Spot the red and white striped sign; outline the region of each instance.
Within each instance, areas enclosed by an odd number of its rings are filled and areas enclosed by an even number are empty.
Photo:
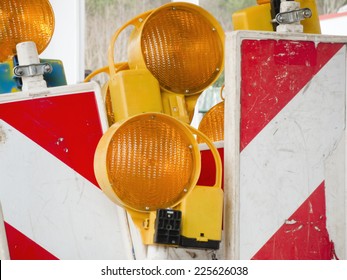
[[[240,32],[229,35],[227,45],[229,55],[226,64],[226,113],[225,150],[225,178],[227,229],[227,237],[232,241],[226,251],[228,257],[244,259],[330,259],[334,257],[334,246],[338,257],[347,259],[346,198],[345,170],[346,164],[345,144],[346,122],[346,38],[301,34],[284,34],[249,32]]]
[[[5,224],[11,259],[125,259],[131,256],[130,238],[126,238],[127,225],[124,211],[109,201],[97,185],[93,169],[93,161],[95,148],[107,125],[99,88],[95,83],[89,83],[80,85],[52,88],[47,96],[33,97],[22,92],[0,95],[0,198],[3,209]]]

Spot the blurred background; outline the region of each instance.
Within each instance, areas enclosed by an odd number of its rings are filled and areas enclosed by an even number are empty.
[[[138,14],[143,12],[160,6],[172,1],[164,0],[85,0],[86,35],[85,40],[85,68],[91,70],[99,68],[107,64],[107,59],[106,54],[110,38],[115,31],[123,24]],[[247,7],[256,5],[256,0],[201,0],[189,2],[197,3],[216,17],[225,31],[232,31],[233,29],[231,18],[232,13],[236,11]],[[338,12],[340,8],[347,4],[347,0],[316,0],[320,15],[330,14]],[[126,60],[126,47],[127,41],[120,38],[116,53],[116,60],[121,61]],[[129,29],[122,37],[127,38],[130,31]]]
[[[167,0],[56,0],[50,0],[55,14],[56,25],[54,35],[50,44],[41,57],[59,59],[63,61],[68,84],[75,84],[83,81],[86,74],[107,65],[107,51],[111,37],[123,24],[137,15],[148,10],[156,8],[171,1]],[[333,35],[347,35],[347,0],[316,0],[317,5],[320,16],[322,33]],[[233,30],[231,16],[235,11],[258,4],[256,0],[191,0],[187,1],[201,6],[217,18],[226,33]],[[202,114],[214,104],[220,101],[219,89],[224,82],[223,74],[212,88],[208,89],[210,98],[201,98],[199,105],[199,110]],[[115,47],[115,62],[127,61],[127,50],[128,36],[132,29],[131,26],[122,32]],[[106,74],[99,74],[94,80],[102,85],[107,79]]]
[[[169,0],[71,0],[50,0],[55,13],[55,17],[56,23],[54,35],[50,44],[41,57],[44,58],[50,58],[61,59],[64,64],[68,83],[71,84],[82,82],[85,75],[85,71],[91,71],[107,65],[107,51],[110,39],[113,33],[126,22],[140,13],[160,6],[171,1]],[[347,35],[347,26],[346,22],[338,23],[338,18],[342,20],[347,17],[347,0],[316,0],[317,6],[322,19],[321,26],[329,26],[321,31],[326,34]],[[216,17],[226,32],[233,30],[231,15],[236,11],[247,7],[257,5],[256,0],[190,0],[191,3],[198,4]],[[117,42],[115,56],[117,61],[121,61],[126,60],[126,47],[128,35],[131,31],[129,27],[129,30],[125,30]],[[101,84],[104,82],[105,78],[101,76],[97,78]],[[330,16],[338,13],[345,16]]]

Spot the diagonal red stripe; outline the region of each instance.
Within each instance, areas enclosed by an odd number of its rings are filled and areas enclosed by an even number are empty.
[[[264,245],[254,256],[252,259],[259,260],[327,260],[332,258],[332,249],[333,249],[326,226],[326,214],[325,191],[324,181],[298,209],[287,220],[281,227]]]
[[[8,123],[80,174],[95,185],[98,186],[94,173],[93,166],[94,153],[98,142],[102,135],[102,129],[95,97],[93,92],[79,94],[74,94],[40,98],[22,101],[0,104],[0,118]],[[76,127],[75,123],[82,124]]]
[[[7,223],[5,223],[5,227],[8,243],[10,254],[10,258],[13,260],[57,260],[57,258],[39,245],[29,238],[24,235],[19,231]]]
[[[241,48],[241,131],[241,136],[240,150],[242,151],[254,138],[288,103],[300,90],[306,86],[313,77],[344,45],[339,43],[320,43],[317,45],[313,42],[302,41],[274,40],[243,40]]]

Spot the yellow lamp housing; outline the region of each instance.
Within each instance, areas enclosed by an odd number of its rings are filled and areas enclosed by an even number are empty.
[[[164,219],[169,218],[175,225],[165,224],[165,230],[175,233],[175,238],[167,237],[171,241],[163,243],[178,246],[216,248],[221,239],[223,194],[221,187],[221,160],[217,150],[206,136],[188,125],[168,115],[159,113],[144,113],[129,118],[121,122],[115,123],[102,137],[95,152],[94,167],[96,178],[104,193],[114,202],[127,210],[141,234],[143,243],[147,244],[162,243],[163,232],[158,229],[163,220],[160,213],[166,212]],[[215,157],[217,174],[215,186],[195,186],[200,175],[201,163],[200,152],[194,134],[198,134],[207,141]],[[182,224],[176,226],[178,222]]]
[[[236,12],[232,15],[232,19],[234,30],[248,30],[271,31],[275,31],[272,21],[271,2],[273,1],[267,0],[257,0],[258,6],[253,6]],[[300,8],[309,8],[312,12],[311,18],[306,19],[301,22],[303,26],[303,33],[309,33],[320,34],[321,32],[319,20],[319,16],[315,0],[294,0],[300,3]]]
[[[194,136],[183,123],[168,115],[157,113],[144,113],[114,124],[102,137],[95,152],[94,169],[98,183],[107,196],[114,202],[128,210],[142,234],[144,244],[152,244],[154,223],[150,216],[155,217],[156,210],[162,208],[172,208],[181,202],[185,196],[191,192],[197,181],[200,173],[200,152]]]
[[[102,136],[95,153],[95,173],[101,188],[111,200],[125,208],[141,212],[149,212],[161,208],[170,208],[180,203],[184,196],[189,193],[197,181],[200,173],[200,153],[194,136],[186,126],[172,117],[164,114],[156,113],[143,113],[116,123]]]
[[[222,164],[220,156],[216,148],[208,137],[198,130],[191,127],[189,128],[201,139],[203,139],[211,151],[215,162],[216,171],[215,184],[212,186],[197,186],[193,189],[191,194],[186,197],[179,206],[178,208],[182,213],[182,227],[180,245],[184,247],[219,249],[219,245],[222,238],[223,203],[223,190],[221,189],[222,181]]]
[[[163,112],[159,85],[157,80],[145,69],[131,69],[126,71],[121,71],[111,78],[109,82],[110,92],[117,93],[109,95],[111,96],[112,111],[114,116],[114,120],[117,121],[146,112]]]
[[[232,14],[232,21],[234,30],[246,30],[269,31],[274,31],[271,14],[271,7],[270,3],[266,3],[268,4],[264,4],[256,6],[252,6],[238,11]]]
[[[109,68],[96,71],[90,77],[99,72],[108,72],[110,79],[103,88],[104,97],[111,126],[100,140],[95,153],[94,169],[97,180],[104,193],[114,202],[127,210],[135,224],[139,228],[144,244],[159,244],[213,248],[217,248],[221,238],[223,194],[221,187],[221,162],[218,152],[211,142],[204,136],[214,152],[217,172],[215,187],[196,186],[200,173],[201,164],[200,153],[196,137],[200,132],[187,125],[192,117],[196,101],[200,93],[218,78],[224,65],[224,33],[212,16],[198,6],[185,3],[171,3],[145,13],[133,19],[118,29],[112,38],[108,54]],[[129,25],[134,25],[135,29],[130,37],[128,62],[114,64],[114,45],[119,34]]]
[[[215,82],[224,68],[224,33],[217,20],[206,11],[198,6],[187,3],[174,2],[164,5],[156,9],[146,12],[131,20],[115,32],[110,43],[108,55],[108,59],[110,70],[110,78],[109,87],[112,103],[114,99],[114,111],[128,112],[127,118],[137,113],[150,111],[163,112],[185,122],[190,122],[193,114],[194,106],[186,105],[186,98],[193,95],[198,95],[206,88]],[[129,69],[134,72],[130,74],[123,73],[121,77],[115,77],[121,73],[129,70],[119,70],[114,65],[114,45],[120,33],[129,25],[133,25],[134,29],[129,38],[128,53],[128,61]],[[142,79],[137,89],[133,91],[131,83],[136,83],[136,71],[142,71],[140,75],[144,75],[148,71],[147,80]],[[134,95],[133,99],[137,99],[138,104],[142,104],[143,108],[137,106],[136,110],[123,107],[134,105],[123,101],[129,100],[130,95]],[[150,82],[149,74],[153,76],[158,82],[158,89],[154,87],[154,82]],[[119,118],[115,112],[115,122],[121,119],[127,115],[122,113]],[[161,97],[161,105],[157,101]],[[196,97],[188,102],[196,101]],[[145,91],[140,93],[139,89]],[[157,97],[158,93],[162,95]]]
[[[146,18],[139,21],[130,37],[129,52],[129,64],[130,68],[143,68],[148,69],[159,82],[162,89],[169,92],[188,95],[199,93],[209,86],[217,79],[220,74],[224,64],[224,32],[216,19],[205,10],[198,6],[184,2],[180,3],[175,2],[164,5],[159,8],[152,11]]]
[[[116,122],[111,100],[110,87],[109,89],[110,80],[109,80],[102,86],[101,91],[102,95],[105,105],[106,112],[109,126],[110,126]],[[110,71],[109,66],[105,66],[90,73],[84,80],[84,82],[88,82],[92,79],[97,75],[101,73],[108,74],[106,75],[110,76],[109,69]],[[118,71],[125,70],[129,70],[129,67],[127,62],[122,62],[115,65],[114,66]],[[126,102],[126,92],[124,92],[124,91],[126,87],[124,86],[120,86],[121,90],[120,91],[120,96],[116,96],[115,98],[120,98],[122,103],[122,101]],[[125,118],[126,116],[124,112],[124,111],[120,113],[119,119],[121,120]]]
[[[258,0],[256,1],[258,5],[270,3],[270,0]]]
[[[0,3],[0,62],[6,61],[16,55],[16,44],[28,41],[34,41],[39,55],[47,47],[52,37],[54,29],[54,14],[51,6],[48,0],[2,0]]]

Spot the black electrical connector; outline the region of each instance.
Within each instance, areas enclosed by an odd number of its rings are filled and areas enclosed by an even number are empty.
[[[168,209],[158,209],[157,212],[155,224],[155,229],[154,242],[158,244],[174,245],[179,246],[180,242],[180,237],[181,223],[182,215],[181,211]]]

